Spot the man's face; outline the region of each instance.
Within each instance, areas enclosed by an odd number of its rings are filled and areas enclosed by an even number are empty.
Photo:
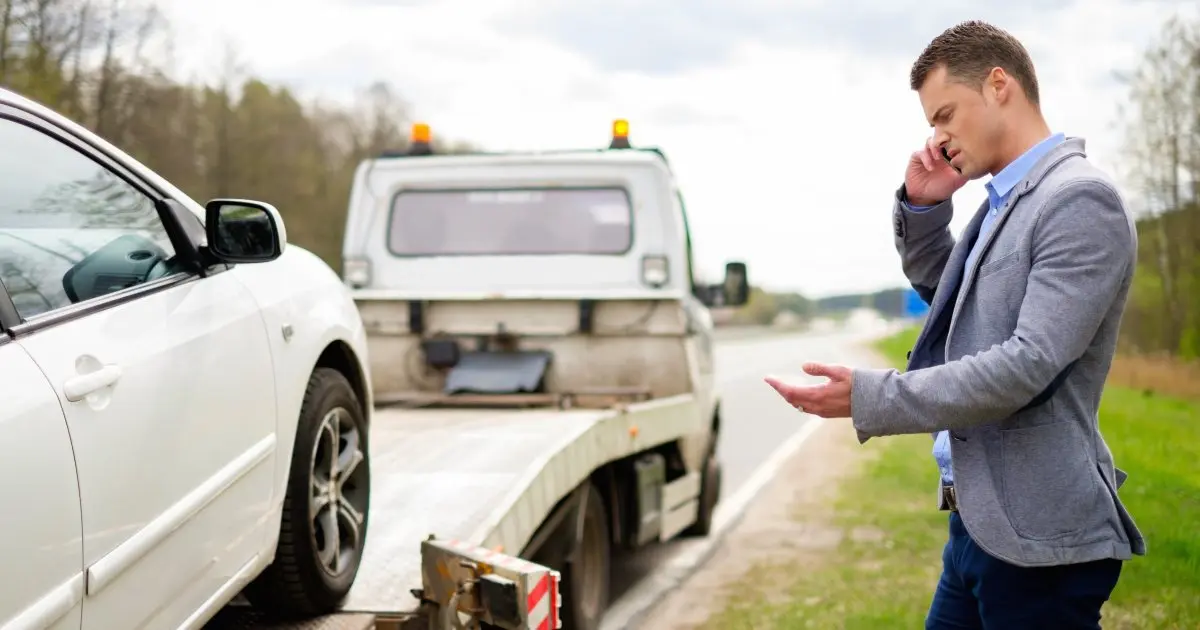
[[[989,98],[992,91],[987,83],[979,90],[960,82],[949,79],[945,67],[939,67],[930,73],[918,93],[921,104],[929,123],[934,130],[934,139],[938,147],[944,147],[951,158],[951,164],[967,179],[977,179],[989,173],[995,163],[1004,126],[999,106],[994,98]]]

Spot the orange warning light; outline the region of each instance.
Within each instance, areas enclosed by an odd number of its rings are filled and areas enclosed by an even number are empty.
[[[412,125],[410,139],[412,143],[417,143],[428,144],[431,139],[431,131],[429,125],[424,123],[415,123]]]
[[[611,149],[627,149],[631,147],[628,137],[629,133],[629,124],[627,120],[623,119],[617,119],[613,121],[612,130],[612,137],[609,147]]]

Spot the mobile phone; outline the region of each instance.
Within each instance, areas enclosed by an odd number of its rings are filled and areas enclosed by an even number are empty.
[[[962,170],[957,167],[954,167],[951,163],[951,159],[948,154],[948,150],[944,146],[940,148],[940,152],[942,156],[946,163],[951,165],[952,168],[957,172],[961,174]]]

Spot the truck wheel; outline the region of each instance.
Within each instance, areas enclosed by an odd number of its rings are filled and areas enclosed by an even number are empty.
[[[697,521],[683,532],[684,537],[704,537],[710,534],[716,507],[718,503],[721,489],[722,469],[716,453],[712,451],[707,458],[702,476]]]
[[[573,562],[565,563],[560,585],[562,600],[561,612],[562,628],[576,630],[594,630],[598,628],[609,603],[610,571],[610,533],[603,498],[596,486],[592,485],[589,489],[585,506],[583,533]]]
[[[370,481],[367,429],[358,399],[346,378],[338,370],[317,368],[310,378],[301,410],[284,501],[279,541],[274,562],[246,588],[245,594],[254,606],[269,615],[284,618],[314,616],[333,612],[352,586],[361,561],[368,521]]]

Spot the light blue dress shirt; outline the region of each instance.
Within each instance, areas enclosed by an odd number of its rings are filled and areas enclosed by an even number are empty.
[[[1043,140],[1008,165],[985,184],[989,202],[989,211],[981,223],[979,234],[966,260],[966,269],[970,268],[978,253],[979,247],[1001,208],[1014,188],[1028,173],[1031,168],[1047,153],[1066,139],[1063,133],[1056,133]],[[953,484],[953,473],[951,463],[950,435],[946,429],[937,434],[933,448],[933,455],[940,471],[944,484]],[[922,212],[928,210],[933,206],[906,206],[911,212]]]

